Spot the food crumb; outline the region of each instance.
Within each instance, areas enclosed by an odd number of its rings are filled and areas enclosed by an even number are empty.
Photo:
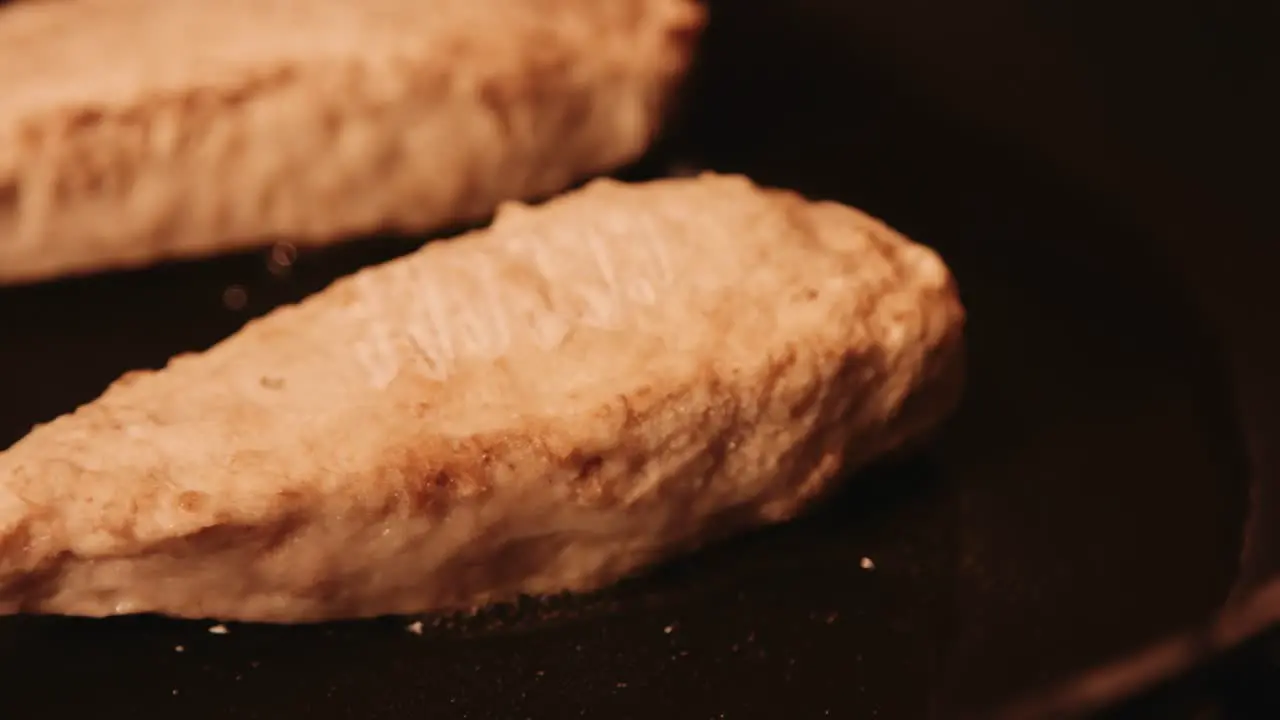
[[[663,628],[664,635],[665,634],[671,634],[674,630],[674,625],[668,625]]]
[[[825,620],[826,624],[832,624],[838,619],[839,615],[838,611],[833,611],[826,616]]]
[[[173,696],[177,696],[179,692],[178,689],[174,689],[173,688],[172,693]]]
[[[233,285],[226,288],[223,293],[222,300],[224,307],[230,310],[235,311],[243,310],[247,304],[248,300],[248,295],[247,291],[244,287],[237,285]]]
[[[617,682],[616,685],[617,688],[626,688],[628,687],[628,683],[624,682]]]
[[[178,645],[174,647],[174,651],[178,653],[183,653],[185,649],[183,645]]]
[[[423,623],[420,621],[415,621],[407,626],[406,630],[412,634],[421,636],[423,633]]]
[[[208,630],[209,633],[217,635],[224,635],[228,634],[229,630],[226,626],[222,624],[211,626]]]
[[[278,276],[287,274],[297,257],[297,248],[291,244],[285,243],[279,243],[272,247],[268,258],[267,265],[269,272]]]
[[[870,571],[876,568],[875,564],[871,558],[863,556],[860,562],[860,567],[864,570]]]

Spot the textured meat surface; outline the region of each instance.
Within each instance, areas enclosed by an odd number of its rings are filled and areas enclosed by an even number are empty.
[[[693,0],[80,0],[18,3],[0,9],[0,283],[24,282],[245,248],[278,238],[313,245],[376,229],[422,230],[484,217],[502,200],[547,196],[588,175],[611,170],[638,157],[655,134],[672,90],[685,70],[704,15]]]
[[[589,590],[729,533],[790,519],[833,486],[840,468],[855,468],[928,433],[959,400],[964,316],[951,276],[937,255],[855,209],[755,186],[743,177],[708,175],[630,185],[602,179],[541,206],[505,205],[491,226],[350,276],[300,304],[277,310],[204,353],[180,356],[161,371],[127,374],[91,404],[36,429],[0,457],[0,611],[96,615],[155,611],[180,616],[292,622],[470,607],[527,594]]]

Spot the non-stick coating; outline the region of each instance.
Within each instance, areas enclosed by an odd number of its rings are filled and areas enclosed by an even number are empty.
[[[898,91],[878,72],[812,73],[832,59],[798,54],[793,62],[719,55],[714,35],[682,129],[631,176],[659,174],[679,165],[748,172],[756,179],[858,204],[941,251],[957,274],[970,315],[970,386],[963,409],[930,452],[850,480],[849,492],[811,518],[727,544],[594,598],[547,601],[434,623],[417,636],[406,619],[295,628],[230,625],[225,636],[207,632],[210,625],[142,618],[101,621],[34,618],[0,619],[0,713],[6,718],[116,717],[247,718],[689,718],[922,717],[987,707],[1207,618],[1227,598],[1238,568],[1247,493],[1245,457],[1219,348],[1163,265],[1142,249],[1152,240],[1124,212],[1060,177],[1034,155],[962,127],[940,110]],[[388,238],[302,256],[287,274],[273,274],[261,254],[0,292],[0,445],[89,399],[127,369],[158,366],[174,353],[207,347],[251,317],[315,291],[340,275],[414,247],[414,240]],[[228,310],[223,293],[241,287],[249,302],[242,311]]]

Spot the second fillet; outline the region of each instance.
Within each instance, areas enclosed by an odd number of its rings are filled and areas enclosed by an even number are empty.
[[[485,218],[500,201],[548,196],[583,178],[613,170],[639,157],[657,132],[703,24],[703,11],[691,0],[77,0],[12,4],[0,10],[0,283],[21,283],[233,251],[278,240],[313,246],[376,230],[422,231]]]
[[[0,457],[0,611],[100,615],[153,612],[188,617],[295,622],[474,607],[522,595],[591,590],[728,534],[792,518],[835,486],[840,475],[923,438],[954,408],[962,389],[964,313],[950,274],[937,255],[855,209],[756,186],[742,177],[707,175],[632,185],[603,180],[540,206],[505,205],[492,226],[346,278],[298,305],[279,309],[206,352],[175,358],[164,370],[126,375],[97,400],[32,432]]]

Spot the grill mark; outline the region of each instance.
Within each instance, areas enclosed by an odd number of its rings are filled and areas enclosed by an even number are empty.
[[[351,319],[361,327],[354,354],[374,388],[384,388],[415,354],[422,372],[439,381],[447,380],[464,361],[497,359],[524,342],[547,352],[561,345],[577,326],[612,331],[623,329],[640,308],[654,306],[674,279],[671,258],[658,223],[652,218],[640,218],[626,224],[602,223],[575,233],[514,233],[487,247],[446,246],[357,277]]]

